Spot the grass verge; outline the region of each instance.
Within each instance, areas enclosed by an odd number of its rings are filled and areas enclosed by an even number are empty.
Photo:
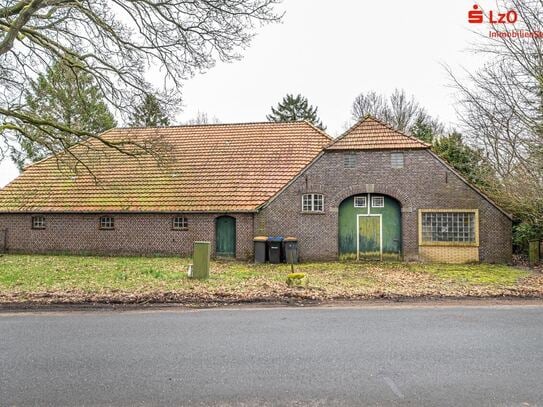
[[[180,302],[190,304],[205,304],[231,302],[282,302],[287,300],[316,301],[350,300],[384,298],[449,297],[493,297],[504,296],[527,297],[543,297],[543,275],[504,265],[473,264],[465,265],[377,262],[373,263],[339,262],[305,263],[296,266],[294,271],[308,274],[309,284],[307,288],[289,288],[285,281],[290,271],[290,265],[255,264],[238,262],[212,262],[210,280],[198,281],[187,278],[186,270],[190,260],[170,257],[116,257],[24,255],[5,255],[0,258],[0,303],[32,302],[45,303],[119,303]]]

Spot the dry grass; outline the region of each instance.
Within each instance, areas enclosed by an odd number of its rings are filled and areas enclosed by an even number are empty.
[[[186,269],[190,259],[169,258],[20,255],[5,255],[0,258],[0,303],[23,302],[86,302],[125,303],[158,302],[209,303],[300,300],[323,301],[369,299],[373,298],[458,297],[468,296],[489,297],[500,296],[543,297],[543,275],[505,265],[456,265],[405,263],[367,263],[345,262],[307,263],[296,265],[295,272],[308,273],[309,288],[289,288],[285,281],[291,269],[288,265],[257,265],[239,262],[212,262],[211,279],[204,281],[187,279]]]

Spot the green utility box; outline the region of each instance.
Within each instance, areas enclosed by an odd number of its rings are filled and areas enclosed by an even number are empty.
[[[191,277],[198,279],[207,279],[209,276],[210,259],[211,243],[203,241],[195,241],[193,247],[193,258],[192,273]]]
[[[538,240],[530,240],[529,243],[529,262],[531,266],[535,266],[535,265],[539,264],[540,260],[541,260],[540,245],[540,241]]]

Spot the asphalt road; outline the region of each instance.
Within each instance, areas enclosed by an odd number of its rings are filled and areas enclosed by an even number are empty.
[[[518,406],[543,405],[543,306],[463,307],[379,307],[338,309],[320,308],[228,309],[188,311],[0,314],[0,405],[391,405]]]

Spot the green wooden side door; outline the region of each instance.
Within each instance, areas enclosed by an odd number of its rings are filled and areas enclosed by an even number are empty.
[[[223,257],[235,257],[236,237],[236,222],[235,218],[228,216],[221,216],[216,219],[216,255]]]
[[[358,247],[360,259],[381,259],[381,216],[358,216],[359,228],[359,247]]]

